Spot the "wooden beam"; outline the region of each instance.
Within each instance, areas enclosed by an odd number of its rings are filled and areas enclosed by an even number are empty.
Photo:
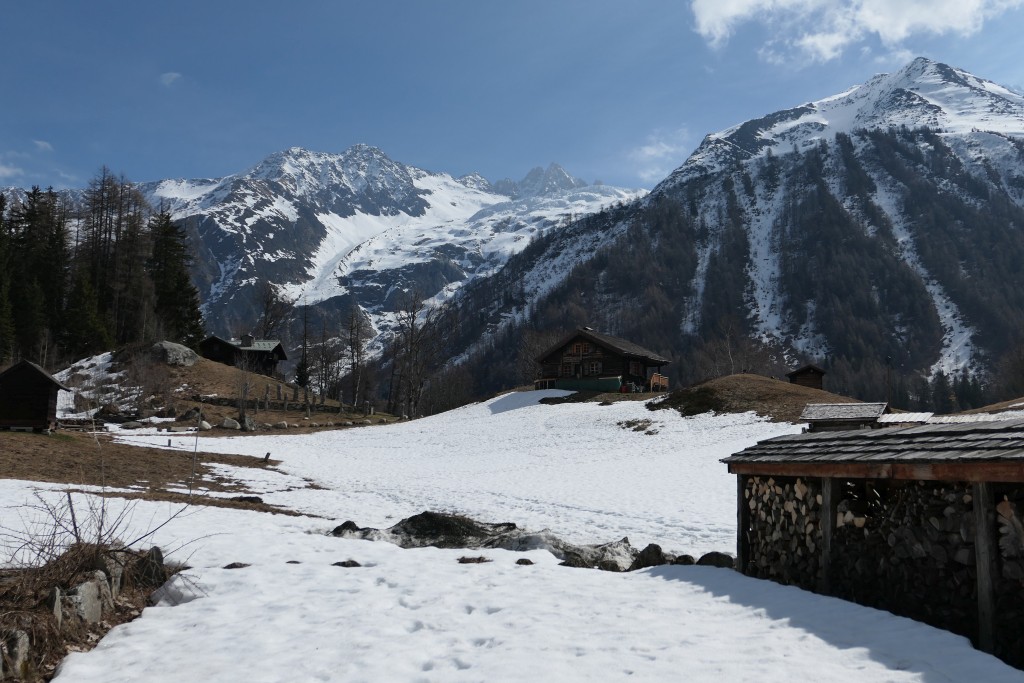
[[[992,654],[995,648],[995,610],[993,580],[996,536],[997,532],[995,528],[992,486],[988,483],[974,483],[973,488],[973,503],[975,527],[975,547],[979,627],[977,637],[977,648]]]
[[[743,475],[737,475],[737,557],[736,564],[737,568],[742,574],[746,574],[747,567],[749,560],[749,541],[750,511],[748,503],[745,497],[745,492],[748,478]]]
[[[728,463],[729,473],[760,476],[827,477],[847,479],[878,479],[940,481],[959,481],[972,483],[989,482],[1024,482],[1024,460],[992,461],[922,462],[827,462],[756,462]]]
[[[822,494],[821,523],[822,535],[820,551],[820,574],[818,584],[819,592],[823,594],[831,594],[832,587],[830,578],[831,548],[834,531],[836,527],[836,518],[839,493],[839,481],[831,477],[822,477],[820,481]]]

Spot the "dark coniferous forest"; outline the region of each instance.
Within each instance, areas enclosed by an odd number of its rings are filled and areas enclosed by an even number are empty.
[[[9,200],[0,194],[0,367],[24,358],[53,370],[96,352],[158,339],[168,339],[195,347],[204,335],[198,292],[190,280],[188,247],[183,229],[173,223],[168,212],[152,209],[132,183],[103,168],[91,181],[79,206],[64,194],[35,187],[23,195]]]

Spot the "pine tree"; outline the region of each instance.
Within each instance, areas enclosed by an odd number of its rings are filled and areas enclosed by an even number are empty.
[[[152,240],[152,255],[147,264],[148,271],[153,285],[155,300],[155,313],[168,339],[196,348],[205,336],[200,308],[198,291],[191,281],[188,270],[191,260],[186,244],[186,237],[183,228],[175,224],[165,209],[150,219],[149,230]]]

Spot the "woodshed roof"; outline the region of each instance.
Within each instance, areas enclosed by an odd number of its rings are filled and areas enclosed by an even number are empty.
[[[875,420],[883,414],[887,407],[887,403],[836,403],[832,404],[812,403],[806,406],[800,417],[800,421],[820,421],[824,420],[835,421],[849,420],[854,421]]]
[[[38,375],[47,380],[59,389],[67,391],[72,391],[64,385],[39,365],[30,361],[22,360],[0,373],[0,379],[8,375],[15,376],[16,372],[28,369],[34,370]]]
[[[978,481],[1024,481],[1024,420],[953,424],[928,424],[914,427],[808,433],[782,436],[761,442],[723,460],[733,473],[764,473],[877,478]]]

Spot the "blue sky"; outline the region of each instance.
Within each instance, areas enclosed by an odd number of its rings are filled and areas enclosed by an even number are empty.
[[[632,0],[518,0],[514,2],[451,0],[304,1],[63,2],[34,0],[4,5],[0,53],[0,185],[84,187],[103,164],[134,181],[220,176],[248,169],[270,153],[293,146],[338,153],[354,143],[371,143],[402,163],[458,175],[475,171],[492,180],[521,177],[532,167],[558,161],[577,177],[630,187],[650,187],[683,162],[705,134],[760,115],[839,92],[879,72],[892,71],[922,54],[1019,90],[1024,89],[1024,0]]]

